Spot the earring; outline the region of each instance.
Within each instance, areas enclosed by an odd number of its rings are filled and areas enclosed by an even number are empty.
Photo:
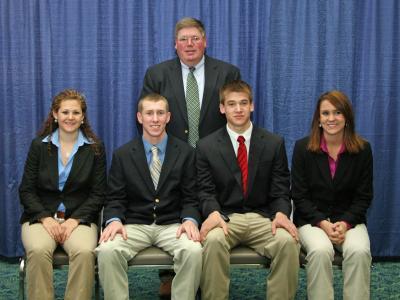
[[[320,122],[319,125],[320,129],[322,126],[322,124]]]
[[[345,126],[346,127],[348,127],[348,123],[346,121]]]
[[[81,124],[84,124],[84,121],[82,119]]]
[[[56,117],[54,121],[56,123],[58,123],[58,119]]]

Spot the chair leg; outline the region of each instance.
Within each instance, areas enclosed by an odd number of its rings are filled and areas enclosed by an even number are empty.
[[[19,300],[24,300],[25,298],[25,293],[24,289],[25,277],[26,273],[25,272],[25,263],[26,261],[24,257],[20,259],[19,276]]]
[[[95,300],[100,300],[100,285],[99,280],[98,267],[96,263],[95,270]]]

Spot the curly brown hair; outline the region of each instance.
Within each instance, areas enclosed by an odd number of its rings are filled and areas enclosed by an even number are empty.
[[[84,118],[84,122],[81,124],[80,128],[82,132],[87,139],[93,143],[90,145],[94,151],[95,155],[100,155],[101,153],[100,140],[96,135],[91,128],[89,120],[87,116],[87,107],[86,100],[83,94],[73,89],[65,89],[58,94],[54,97],[47,117],[42,126],[42,129],[38,132],[38,136],[50,136],[50,140],[53,133],[58,127],[58,123],[56,123],[52,112],[57,112],[60,108],[62,102],[66,100],[77,100],[80,104]],[[51,147],[50,142],[48,146],[50,152]]]

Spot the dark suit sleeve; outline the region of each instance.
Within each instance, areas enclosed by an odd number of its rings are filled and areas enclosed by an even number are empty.
[[[99,213],[103,205],[105,197],[106,183],[106,159],[105,150],[103,144],[100,147],[100,154],[94,156],[94,160],[93,171],[90,176],[91,176],[90,185],[90,191],[88,196],[86,200],[77,208],[71,213],[71,218],[78,219],[89,220],[94,215]]]
[[[307,164],[306,155],[306,147],[305,142],[301,143],[298,141],[295,145],[293,153],[292,162],[292,168],[291,172],[292,180],[292,198],[295,206],[296,212],[302,218],[308,221],[310,224],[315,225],[319,222],[327,218],[327,216],[320,211],[318,209],[314,202],[311,199],[311,192],[309,184],[307,180],[306,169],[306,162]]]
[[[215,211],[221,211],[220,205],[217,199],[217,193],[216,188],[211,171],[211,167],[209,163],[207,155],[204,152],[203,145],[198,142],[196,150],[196,158],[197,180],[199,192],[199,197],[200,205],[203,217],[207,218],[209,214]]]
[[[183,202],[181,214],[181,220],[188,217],[193,218],[200,224],[201,220],[199,209],[199,202],[197,196],[196,172],[195,167],[195,153],[193,149],[190,149],[190,152],[186,160],[182,174],[180,187],[182,192],[183,198]]]
[[[50,217],[52,216],[51,212],[44,207],[38,195],[37,188],[37,183],[39,175],[39,168],[41,156],[41,150],[44,149],[39,141],[37,139],[32,141],[28,154],[27,159],[25,165],[24,172],[21,184],[19,190],[20,200],[26,214],[30,217],[30,221],[38,220],[45,217]]]
[[[142,90],[140,95],[140,99],[146,95],[153,93],[160,93],[160,88],[161,87],[157,86],[156,82],[153,78],[152,74],[152,70],[150,67],[146,72],[143,82]]]
[[[364,149],[358,154],[361,157],[359,162],[361,165],[360,169],[362,170],[361,176],[359,178],[357,186],[355,188],[355,192],[353,200],[349,208],[342,214],[344,215],[338,217],[339,220],[345,221],[351,225],[355,225],[361,223],[364,218],[371,203],[373,195],[373,158],[371,148],[369,143],[367,143]]]
[[[126,184],[125,176],[123,172],[123,161],[122,156],[115,152],[113,156],[108,178],[107,191],[106,201],[103,214],[103,221],[105,222],[112,218],[119,218],[124,224],[125,220],[125,215],[126,209],[128,205],[127,203]]]
[[[271,172],[271,180],[269,196],[270,201],[270,208],[274,217],[277,212],[281,212],[289,217],[291,212],[291,205],[289,197],[290,176],[287,159],[284,141],[281,137],[279,144],[277,146]]]

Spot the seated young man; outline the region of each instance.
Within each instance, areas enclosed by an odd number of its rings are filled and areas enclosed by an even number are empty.
[[[271,269],[267,283],[267,299],[294,299],[297,287],[299,263],[299,247],[296,227],[288,218],[291,212],[291,205],[289,197],[289,173],[284,142],[282,138],[252,124],[250,116],[254,108],[251,89],[247,83],[239,80],[224,85],[220,92],[220,112],[226,115],[227,125],[199,141],[196,150],[196,163],[200,203],[205,220],[199,232],[203,243],[203,269],[201,281],[202,299],[228,299],[229,289],[229,275],[230,249],[240,244],[246,245],[260,254],[272,258]]]
[[[172,283],[172,299],[194,299],[199,285],[202,265],[202,251],[198,226],[200,219],[196,194],[194,159],[194,151],[192,147],[166,133],[165,128],[170,119],[167,99],[157,94],[150,94],[141,99],[138,104],[137,119],[143,126],[143,136],[137,137],[114,152],[109,176],[107,198],[104,210],[104,219],[106,226],[100,238],[100,244],[97,250],[100,279],[106,300],[129,299],[128,279],[127,275],[128,263],[138,252],[153,244],[174,256],[174,268],[176,275]]]

